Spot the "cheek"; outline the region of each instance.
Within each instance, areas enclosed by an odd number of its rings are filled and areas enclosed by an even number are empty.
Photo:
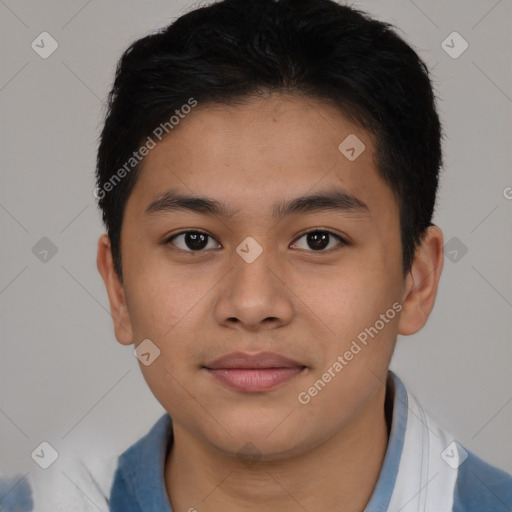
[[[154,266],[130,281],[127,303],[129,307],[135,339],[137,343],[145,339],[150,339],[160,351],[159,357],[150,366],[140,365],[145,379],[158,396],[158,389],[172,391],[173,396],[179,395],[180,382],[187,382],[187,373],[201,356],[200,348],[201,344],[200,340],[204,339],[204,327],[208,322],[209,309],[206,294],[212,285],[196,276],[192,278],[183,273],[176,272],[176,277],[171,277],[164,272],[159,272],[158,266]]]
[[[178,275],[180,270],[174,270],[175,276],[170,275],[169,269],[165,269],[160,266],[153,266],[147,265],[143,272],[134,272],[132,280],[128,275],[126,299],[134,332],[137,338],[147,337],[164,342],[171,335],[175,329],[199,303],[204,293],[203,289],[205,285],[198,284],[197,279],[191,279]]]
[[[201,412],[198,400],[195,396],[197,394],[193,386],[191,386],[190,379],[186,374],[180,372],[183,362],[184,356],[179,353],[175,353],[171,352],[163,353],[150,366],[145,366],[141,364],[141,372],[149,388],[154,396],[164,409],[170,413],[172,417],[181,422],[185,419],[195,418]]]
[[[352,272],[347,276],[339,276],[338,282],[333,278],[320,293],[316,292],[315,312],[319,310],[317,324],[324,326],[325,335],[317,336],[316,342],[324,355],[322,368],[316,368],[321,374],[336,361],[338,356],[346,356],[346,365],[351,367],[350,374],[356,368],[369,365],[379,371],[390,360],[397,334],[399,313],[401,306],[397,300],[400,296],[398,287],[392,272],[382,273],[387,278],[378,280],[372,272],[368,273],[362,272]]]
[[[369,271],[362,265],[358,266],[351,264],[340,270],[329,269],[325,274],[320,276],[318,273],[301,278],[301,282],[295,282],[293,288],[300,291],[299,296],[304,302],[304,310],[307,315],[314,319],[321,331],[325,331],[327,336],[342,340],[355,334],[367,325],[369,320],[373,319],[380,311],[383,300],[382,293],[387,294],[386,289],[375,278],[373,271]]]

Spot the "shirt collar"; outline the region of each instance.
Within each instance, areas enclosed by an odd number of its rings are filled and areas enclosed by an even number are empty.
[[[407,392],[401,380],[390,370],[388,374],[387,388],[386,393],[390,393],[393,398],[393,408],[391,428],[386,451],[382,467],[374,490],[364,512],[386,512],[388,508],[396,483],[399,466],[404,443],[407,420],[408,402]]]

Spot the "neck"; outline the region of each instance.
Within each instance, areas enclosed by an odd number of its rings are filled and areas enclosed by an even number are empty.
[[[238,458],[220,451],[191,434],[180,425],[173,422],[174,442],[166,462],[165,473],[166,488],[174,511],[186,511],[195,509],[199,512],[213,512],[234,509],[245,512],[267,510],[294,511],[303,509],[309,512],[324,511],[329,509],[347,512],[362,512],[370,498],[379,476],[387,446],[388,436],[385,408],[386,386],[383,385],[372,399],[353,421],[323,443],[295,457],[269,461],[258,460],[251,464],[244,464]]]

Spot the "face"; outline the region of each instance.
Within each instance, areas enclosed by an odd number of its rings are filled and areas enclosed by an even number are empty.
[[[122,332],[116,332],[119,342],[138,345],[148,338],[161,353],[150,365],[139,363],[143,375],[154,395],[178,425],[207,444],[227,453],[236,453],[249,442],[271,459],[296,454],[319,444],[348,425],[373,398],[384,380],[397,336],[405,284],[402,274],[399,210],[391,190],[376,173],[375,142],[369,133],[352,124],[333,106],[300,97],[272,95],[232,107],[199,104],[179,125],[145,157],[140,177],[127,201],[121,237],[123,272],[123,299],[127,303]],[[194,197],[213,202],[176,200],[177,195]]]

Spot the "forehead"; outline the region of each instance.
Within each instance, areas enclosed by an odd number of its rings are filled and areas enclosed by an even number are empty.
[[[238,215],[271,214],[280,200],[331,188],[342,188],[368,205],[373,215],[394,205],[393,193],[376,172],[374,137],[367,131],[349,121],[340,110],[329,104],[311,98],[274,94],[267,97],[252,98],[243,103],[230,106],[215,104],[199,104],[144,158],[138,180],[128,201],[141,215],[148,206],[168,190],[178,191],[184,194],[211,197],[230,206],[230,211]]]

